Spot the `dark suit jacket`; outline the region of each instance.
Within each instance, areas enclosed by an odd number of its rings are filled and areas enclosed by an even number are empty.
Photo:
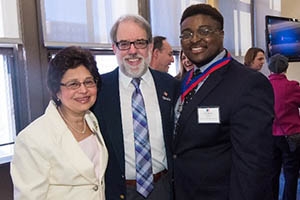
[[[102,87],[99,93],[96,104],[92,110],[95,114],[99,121],[100,128],[108,150],[109,158],[105,179],[106,186],[106,200],[116,200],[121,198],[119,197],[126,197],[125,170],[124,147],[121,114],[119,90],[118,67],[115,70],[109,73],[102,75]],[[171,174],[172,167],[171,156],[172,158],[171,150],[174,122],[174,105],[177,97],[179,82],[171,76],[169,74],[160,72],[154,70],[150,70],[154,80],[157,92],[157,95],[161,113],[164,138],[165,141],[169,172]],[[165,98],[165,91],[169,95]]]
[[[272,124],[273,118],[273,93],[272,88],[268,80],[263,74],[247,69],[241,64],[234,60],[232,60],[225,66],[211,74],[197,92],[191,101],[184,107],[178,122],[178,128],[176,132],[174,143],[174,188],[176,200],[262,200],[271,199],[271,183],[270,179],[271,159]],[[197,111],[198,107],[215,107],[219,107],[220,123],[198,123]]]

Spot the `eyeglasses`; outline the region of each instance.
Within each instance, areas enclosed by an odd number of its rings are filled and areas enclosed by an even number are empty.
[[[196,31],[196,35],[199,37],[208,37],[212,35],[214,33],[220,30],[217,28],[215,28],[215,29],[209,26],[202,26]],[[186,30],[187,31],[183,31],[179,37],[180,38],[183,40],[191,40],[194,36],[195,32],[193,32]]]
[[[132,42],[128,41],[124,41],[116,42],[115,43],[119,50],[126,50],[130,49],[131,45],[133,44],[136,49],[143,49],[147,47],[149,43],[149,41],[148,40],[140,39],[141,40],[137,40]]]
[[[81,87],[81,83],[82,84],[87,88],[92,88],[96,86],[97,81],[96,81],[92,78],[90,79],[86,79],[85,81],[81,82],[74,80],[64,83],[60,83],[61,86],[65,86],[68,89],[75,90]]]

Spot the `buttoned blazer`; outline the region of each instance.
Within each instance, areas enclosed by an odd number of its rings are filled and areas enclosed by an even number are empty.
[[[119,88],[119,68],[117,68],[109,73],[102,75],[102,87],[99,93],[96,103],[92,109],[99,121],[102,133],[109,152],[109,158],[108,167],[106,173],[106,196],[107,200],[126,199],[125,167],[124,143],[123,138]],[[176,98],[177,98],[179,82],[168,74],[149,69],[152,75],[155,83],[162,121],[164,140],[166,146],[166,150],[169,172],[170,172],[172,168],[171,155],[171,146],[174,123],[174,106]]]
[[[272,125],[274,113],[273,109],[274,99],[272,88],[267,78],[262,74],[246,68],[244,66],[233,59],[226,65],[208,76],[204,83],[196,93],[188,104],[184,106],[178,122],[173,146],[174,154],[174,188],[176,200],[196,199],[215,200],[255,200],[259,199],[262,200],[271,199],[272,194],[270,177],[271,161]],[[218,110],[218,115],[221,123],[203,123],[199,122],[198,112],[204,109],[212,109]]]
[[[15,200],[39,200],[43,199],[52,200],[62,199],[67,200],[80,200],[84,199],[95,200],[105,200],[104,190],[105,192],[104,173],[107,165],[108,155],[104,141],[100,132],[96,117],[90,111],[84,116],[89,126],[99,137],[98,144],[100,151],[100,163],[99,180],[96,176],[93,164],[83,151],[59,114],[53,101],[51,101],[48,106],[44,114],[33,122],[23,130],[20,133],[16,139],[14,156],[11,165],[11,174],[14,186],[15,196]]]

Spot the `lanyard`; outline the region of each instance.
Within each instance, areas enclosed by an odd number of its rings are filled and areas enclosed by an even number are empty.
[[[194,69],[189,72],[188,77],[187,75],[183,82],[181,92],[181,101],[182,103],[184,99],[187,94],[193,89],[202,81],[209,75],[215,71],[226,65],[232,58],[230,54],[231,53],[227,53],[227,56],[213,63],[202,73],[194,77],[193,78]]]

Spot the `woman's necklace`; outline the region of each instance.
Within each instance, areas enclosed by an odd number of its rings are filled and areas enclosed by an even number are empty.
[[[84,126],[82,131],[79,130],[72,126],[71,124],[66,118],[62,112],[59,106],[58,108],[59,112],[65,122],[66,122],[67,126],[78,133],[83,134],[86,132],[86,127],[87,127],[85,119],[83,117],[83,122]]]

